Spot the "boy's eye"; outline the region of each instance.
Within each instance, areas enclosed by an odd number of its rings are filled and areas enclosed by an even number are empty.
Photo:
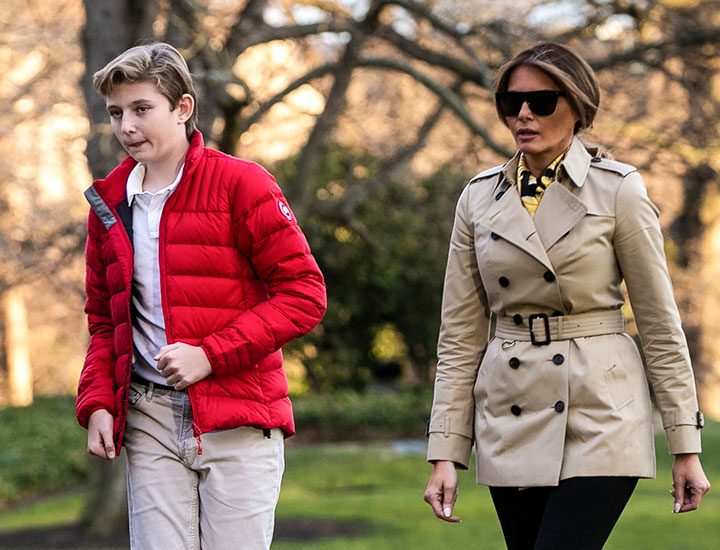
[[[111,111],[109,111],[109,116],[112,118],[119,118],[122,114],[122,112],[121,111],[113,110]]]
[[[142,105],[143,106],[138,106],[137,111],[140,113],[144,113],[148,111],[150,107],[146,106]]]

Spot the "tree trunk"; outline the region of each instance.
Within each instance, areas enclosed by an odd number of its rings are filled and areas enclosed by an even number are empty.
[[[159,11],[159,3],[137,0],[84,0],[86,15],[86,24],[82,34],[83,51],[85,58],[86,72],[81,81],[86,101],[91,127],[86,153],[93,178],[104,178],[125,155],[111,131],[104,101],[94,90],[92,83],[92,75],[115,57],[127,49],[143,41],[154,39],[153,26]],[[90,487],[81,523],[90,533],[98,534],[127,531],[127,507],[124,457],[110,464],[90,456]]]
[[[3,304],[5,325],[4,330],[6,338],[5,345],[7,365],[8,399],[8,404],[12,406],[27,406],[33,403],[33,384],[26,308],[22,287],[12,287],[5,294],[5,299]]]
[[[87,533],[99,536],[106,536],[115,533],[124,533],[128,531],[128,519],[126,489],[126,458],[122,456],[110,462],[94,457],[90,457],[91,463],[89,481],[90,489],[87,496],[81,520],[81,524]]]

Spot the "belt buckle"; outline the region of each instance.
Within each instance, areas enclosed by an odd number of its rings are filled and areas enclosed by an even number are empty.
[[[529,323],[529,330],[531,341],[533,345],[538,346],[549,344],[551,340],[549,324],[549,320],[547,314],[540,313],[538,314],[531,314],[528,319]],[[535,326],[534,321],[540,318],[543,322],[545,333],[545,338],[541,340],[536,338],[535,331]]]

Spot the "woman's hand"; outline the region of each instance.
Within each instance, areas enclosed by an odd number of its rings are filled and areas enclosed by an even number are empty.
[[[673,513],[680,513],[690,511],[697,509],[701,499],[707,493],[710,488],[710,484],[704,472],[697,454],[676,454],[672,469],[673,481],[673,489],[671,493],[675,500]]]
[[[457,475],[454,462],[450,461],[436,461],[433,466],[433,470],[423,498],[432,508],[436,516],[441,519],[448,522],[457,523],[461,521],[459,517],[452,515],[452,511],[457,498]]]

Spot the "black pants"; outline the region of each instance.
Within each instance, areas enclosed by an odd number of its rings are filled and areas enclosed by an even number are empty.
[[[577,477],[561,481],[557,487],[538,487],[522,489],[505,487],[491,487],[490,491],[500,522],[508,550],[601,550],[636,486],[638,479],[633,477]]]

